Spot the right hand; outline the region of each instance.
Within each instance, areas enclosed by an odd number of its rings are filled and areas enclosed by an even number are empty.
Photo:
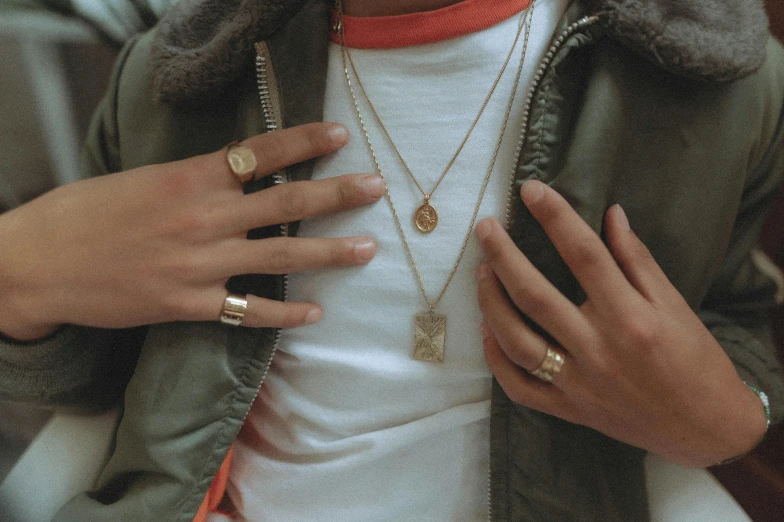
[[[367,263],[375,255],[375,243],[369,237],[314,239],[280,237],[249,241],[246,236],[249,229],[295,221],[318,214],[336,212],[377,201],[384,194],[384,183],[378,175],[346,175],[318,181],[290,182],[244,196],[239,180],[229,169],[225,150],[171,163],[149,166],[69,184],[1,216],[0,224],[0,333],[21,340],[35,339],[53,332],[61,323],[110,328],[119,328],[174,321],[218,321],[227,292],[225,285],[231,275],[251,273],[277,274]],[[314,123],[253,137],[242,143],[253,149],[258,161],[256,177],[268,175],[290,165],[335,151],[348,142],[348,132],[338,124]],[[249,295],[243,327],[294,327],[319,321],[322,309],[311,303],[274,301]]]

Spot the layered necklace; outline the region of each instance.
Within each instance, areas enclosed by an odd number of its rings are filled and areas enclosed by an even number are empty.
[[[418,361],[443,362],[445,354],[446,316],[435,311],[452,280],[463,257],[480,209],[483,198],[496,163],[522,73],[536,0],[532,0],[529,8],[521,13],[516,36],[506,59],[479,111],[458,148],[430,192],[425,192],[406,163],[383,123],[361,82],[349,50],[345,43],[343,16],[343,0],[336,0],[337,21],[334,28],[339,38],[343,70],[355,110],[376,170],[385,182],[387,199],[398,231],[428,311],[414,314],[415,330],[413,356]],[[414,223],[417,230],[427,233],[432,232],[438,224],[438,214],[429,200],[460,154],[486,108],[510,61],[525,26],[526,30],[519,64],[491,161],[483,181],[470,223],[456,260],[444,284],[434,300],[428,296],[420,273],[392,198],[386,178],[382,170],[360,109],[351,77],[352,73],[361,92],[386,138],[406,171],[424,198],[424,202],[414,213]]]

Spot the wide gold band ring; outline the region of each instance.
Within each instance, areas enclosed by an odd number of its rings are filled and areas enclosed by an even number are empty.
[[[220,319],[221,323],[235,326],[239,326],[243,322],[245,314],[247,310],[248,302],[245,296],[234,294],[229,294],[225,300],[221,312]]]
[[[239,145],[239,142],[234,142],[228,145],[227,152],[227,160],[232,171],[242,183],[249,181],[255,178],[255,170],[257,166],[257,161],[253,150],[245,146]]]
[[[555,377],[560,372],[565,360],[564,355],[553,348],[548,347],[546,354],[540,366],[530,372],[530,374],[546,382],[551,383]]]

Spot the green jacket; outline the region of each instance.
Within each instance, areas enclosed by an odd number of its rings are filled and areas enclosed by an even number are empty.
[[[733,360],[742,379],[769,394],[774,422],[784,417],[784,382],[768,335],[766,311],[779,291],[755,252],[756,239],[784,167],[784,50],[744,17],[727,24],[705,12],[758,12],[759,4],[740,2],[688,2],[690,9],[678,9],[676,0],[653,1],[651,9],[614,0],[576,1],[568,9],[528,97],[515,186],[530,178],[542,179],[563,194],[589,224],[599,232],[605,210],[618,201],[626,210],[634,230]],[[0,392],[3,396],[60,407],[104,408],[123,396],[123,411],[112,456],[91,493],[72,498],[55,519],[71,521],[191,520],[244,420],[274,356],[278,334],[274,329],[233,328],[216,323],[180,323],[121,330],[66,326],[47,339],[32,343],[0,342]],[[95,175],[180,159],[219,149],[228,143],[279,126],[287,127],[321,119],[328,46],[328,9],[321,1],[246,0],[220,10],[218,0],[205,0],[201,10],[180,3],[158,28],[127,43],[117,63],[110,90],[92,124],[84,167]],[[494,383],[491,412],[491,519],[499,521],[645,521],[648,517],[641,451],[596,432],[516,405]],[[543,232],[512,190],[509,232],[519,247],[566,296],[579,303],[583,293]],[[230,279],[230,291],[285,299],[285,276],[245,275]],[[280,181],[308,179],[314,165],[308,161],[285,170]],[[251,231],[252,239],[297,231],[294,225]],[[233,57],[218,63],[201,51],[231,48]],[[203,38],[182,37],[183,31],[221,27]],[[714,52],[712,44],[726,40],[738,45]],[[272,180],[256,180],[248,190],[263,190]],[[251,43],[263,39],[255,59]],[[193,17],[216,21],[193,25]]]

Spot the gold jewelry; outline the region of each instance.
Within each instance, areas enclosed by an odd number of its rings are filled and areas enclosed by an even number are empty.
[[[565,360],[565,358],[563,354],[548,346],[545,357],[539,367],[529,372],[532,375],[546,382],[551,383],[561,370]]]
[[[247,296],[243,296],[229,293],[225,300],[221,311],[220,320],[221,323],[233,326],[240,326],[244,319],[248,304]]]
[[[484,100],[481,107],[456,151],[446,166],[430,192],[425,192],[421,185],[416,178],[390,135],[365,89],[357,71],[350,52],[344,44],[344,27],[342,21],[342,1],[337,1],[338,21],[334,30],[339,33],[341,44],[341,51],[345,53],[361,93],[367,102],[383,133],[406,171],[424,198],[423,204],[416,209],[413,218],[416,228],[423,233],[428,233],[434,230],[438,223],[438,215],[436,210],[429,201],[457,159],[479,121],[498,85],[508,65],[520,36],[524,24],[520,23],[513,45],[502,67]]]
[[[456,260],[438,296],[433,301],[429,298],[394,204],[385,178],[379,163],[356,98],[349,72],[342,20],[342,0],[337,0],[336,7],[338,18],[336,29],[339,35],[343,68],[355,110],[374,164],[386,187],[386,197],[392,211],[393,217],[418,284],[421,293],[430,311],[415,315],[414,359],[422,361],[439,362],[444,361],[446,325],[446,316],[435,311],[438,304],[444,295],[455,274],[464,254],[478,215],[480,207],[496,162],[511,112],[514,100],[522,73],[536,0],[532,0],[529,8],[521,16],[519,29],[511,50],[516,47],[523,25],[527,25],[520,61],[492,159],[485,176],[469,227]],[[512,57],[511,52],[506,62]]]
[[[252,149],[238,144],[238,142],[234,142],[228,145],[227,152],[227,160],[232,171],[239,179],[243,183],[255,178],[255,170],[257,166],[257,161]]]
[[[414,183],[424,199],[424,203],[414,211],[414,223],[419,231],[426,233],[431,232],[438,226],[438,214],[435,208],[430,203],[430,199],[459,156],[490,101],[511,59],[523,28],[522,22],[518,29],[517,35],[501,70],[496,77],[482,105],[457,150],[449,161],[430,192],[425,192],[398,148],[386,128],[363,84],[348,48],[341,44],[341,50],[345,49],[348,60],[360,91],[367,101],[371,111],[383,133],[389,143],[411,179]],[[343,43],[343,37],[342,6],[338,6],[338,22],[335,29],[339,34]]]

